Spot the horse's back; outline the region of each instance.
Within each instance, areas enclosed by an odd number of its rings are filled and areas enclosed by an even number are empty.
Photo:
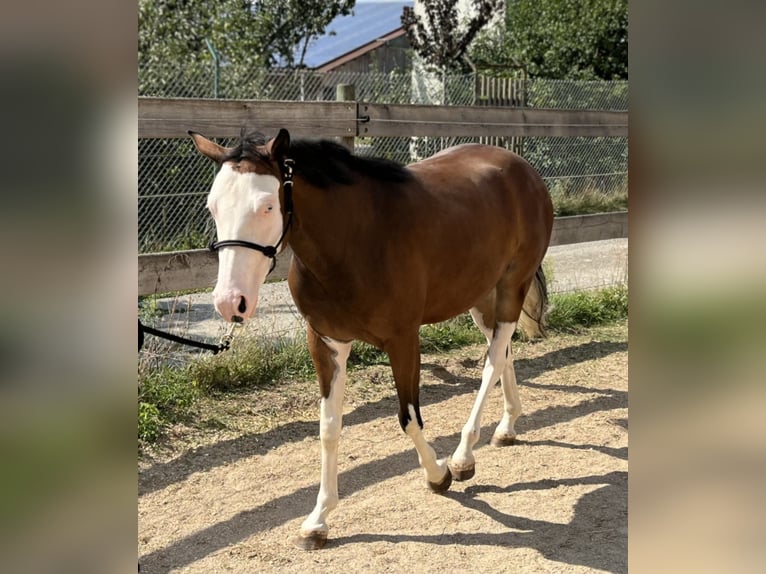
[[[553,214],[551,200],[543,180],[528,162],[516,154],[498,147],[475,144],[464,144],[443,151],[427,159],[409,166],[417,182],[417,197],[412,203],[423,228],[416,235],[428,288],[427,319],[437,322],[460,306],[456,299],[463,300],[462,306],[470,306],[475,298],[485,294],[509,268],[514,268],[521,278],[532,277],[539,266],[547,248],[552,226]]]
[[[441,227],[451,236],[463,236],[467,242],[471,237],[478,242],[498,240],[497,234],[507,237],[513,243],[541,243],[543,235],[547,247],[553,217],[552,204],[545,184],[535,169],[519,155],[499,147],[479,144],[463,144],[442,151],[424,160],[408,166],[418,184],[417,197],[412,200],[434,233]]]

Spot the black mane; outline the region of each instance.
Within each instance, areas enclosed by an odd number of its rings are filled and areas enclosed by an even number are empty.
[[[307,180],[311,184],[324,189],[333,184],[350,185],[362,178],[366,178],[385,183],[402,183],[412,179],[411,173],[399,163],[384,158],[371,158],[354,155],[345,147],[333,141],[327,140],[293,140],[286,155],[295,161],[294,172]],[[267,156],[257,149],[266,145],[267,138],[258,131],[242,136],[237,146],[224,157],[223,161],[240,161],[246,159],[270,160]]]
[[[402,183],[412,179],[412,175],[405,167],[389,159],[364,157],[352,154],[347,148],[333,141],[325,140],[298,140],[291,143],[288,156],[295,160],[295,171],[317,187],[326,187],[332,184],[350,185],[362,178],[366,178],[385,183]]]

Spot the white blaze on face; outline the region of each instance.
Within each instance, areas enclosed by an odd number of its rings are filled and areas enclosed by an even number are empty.
[[[281,236],[283,224],[278,193],[280,183],[276,177],[252,172],[243,173],[235,171],[230,164],[224,164],[216,177],[206,203],[215,221],[218,241],[238,239],[266,246],[274,246]],[[217,282],[213,293],[215,308],[225,320],[230,321],[236,316],[246,319],[252,316],[257,304],[259,287],[263,284],[271,265],[271,259],[258,251],[243,246],[227,246],[218,249],[219,266]]]

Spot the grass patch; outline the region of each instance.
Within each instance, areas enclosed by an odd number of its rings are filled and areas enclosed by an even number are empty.
[[[380,364],[388,364],[388,355],[384,352],[369,344],[358,341],[353,341],[348,363],[349,368],[368,366]]]
[[[165,427],[173,423],[188,419],[193,407],[200,395],[200,390],[194,380],[187,377],[190,366],[183,368],[175,368],[167,366],[144,375],[139,379],[138,398],[138,437],[140,441],[153,442],[157,440]]]
[[[314,377],[314,369],[305,340],[278,339],[270,342],[240,339],[232,350],[218,356],[210,355],[194,359],[180,367],[164,366],[156,370],[139,369],[138,418],[138,439],[147,443],[155,442],[168,425],[187,420],[192,416],[197,401],[203,396],[212,396],[267,386],[286,379],[303,379]]]
[[[435,353],[444,352],[470,345],[485,342],[483,335],[479,332],[469,314],[467,313],[438,324],[425,325],[420,328],[420,353]],[[386,353],[366,343],[356,341],[352,343],[352,348],[349,358],[349,365],[353,367],[362,367],[383,364],[388,364],[388,357]]]
[[[609,191],[604,191],[592,188],[587,188],[573,192],[556,188],[552,188],[551,195],[554,207],[554,215],[557,217],[600,213],[616,211],[626,211],[628,207],[628,189],[617,189]]]
[[[555,332],[576,332],[584,328],[606,324],[626,319],[628,315],[628,288],[624,285],[618,285],[595,291],[586,291],[571,293],[554,294],[551,298],[551,305],[546,317],[548,329]]]
[[[467,313],[441,323],[423,326],[420,330],[420,348],[422,353],[439,353],[470,345],[486,342],[485,338],[475,325],[470,315]]]
[[[314,369],[306,342],[302,339],[279,338],[272,341],[242,339],[229,351],[219,356],[209,356],[191,364],[189,374],[203,390],[208,392],[233,391],[269,385],[281,379],[293,379],[313,376]]]
[[[194,359],[180,367],[162,366],[156,369],[139,369],[138,424],[139,441],[150,443],[157,441],[168,425],[190,419],[200,398],[271,386],[282,380],[312,380],[316,376],[305,339],[294,339],[276,339],[271,341],[240,339],[230,351],[217,356],[209,355]],[[596,291],[556,294],[551,297],[551,305],[547,318],[548,328],[553,333],[575,333],[594,326],[612,323],[628,318],[628,286],[621,285]],[[470,345],[485,343],[485,339],[475,326],[469,314],[465,314],[439,324],[422,326],[420,330],[421,353],[442,353]],[[388,357],[384,352],[364,343],[354,342],[349,361],[349,368],[388,364]]]

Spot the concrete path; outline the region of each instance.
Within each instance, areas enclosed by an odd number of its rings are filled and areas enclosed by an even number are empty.
[[[628,274],[628,240],[625,238],[550,247],[543,266],[548,274],[549,292],[554,293],[590,289],[627,282]],[[228,330],[228,325],[216,315],[212,302],[212,294],[208,292],[156,300],[156,306],[164,314],[153,326],[194,338],[215,342]],[[304,323],[293,302],[286,281],[276,282],[262,286],[256,316],[237,332],[237,336],[273,337],[303,335]]]

